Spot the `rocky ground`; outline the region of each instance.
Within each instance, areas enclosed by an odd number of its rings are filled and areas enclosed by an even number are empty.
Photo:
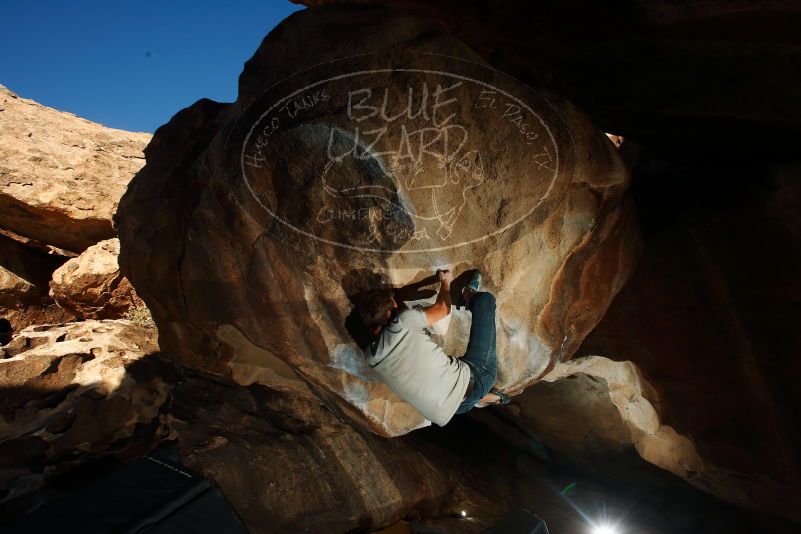
[[[18,519],[44,502],[78,489],[99,476],[161,444],[171,444],[185,465],[214,479],[252,532],[344,531],[367,530],[399,522],[451,533],[472,533],[484,530],[518,505],[538,513],[555,532],[580,532],[588,523],[576,508],[593,520],[624,521],[628,532],[731,532],[741,525],[764,525],[768,520],[722,504],[656,469],[635,468],[594,479],[569,459],[554,456],[516,421],[524,408],[481,410],[472,417],[459,418],[446,428],[428,428],[391,441],[343,422],[316,400],[303,400],[260,385],[242,386],[231,380],[177,366],[159,353],[154,330],[123,320],[87,320],[69,324],[29,327],[3,348],[0,372],[4,386],[0,442],[5,460],[0,469],[3,492],[0,504],[0,519]]]

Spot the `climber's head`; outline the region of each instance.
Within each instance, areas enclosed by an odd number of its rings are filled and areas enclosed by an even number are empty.
[[[373,331],[377,331],[389,322],[394,312],[397,308],[397,303],[393,297],[393,290],[390,288],[378,288],[365,293],[362,298],[358,301],[357,307],[359,315],[365,325]]]

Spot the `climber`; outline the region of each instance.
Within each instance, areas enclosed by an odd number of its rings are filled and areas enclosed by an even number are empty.
[[[477,269],[461,294],[461,303],[473,313],[467,349],[462,359],[447,355],[431,338],[426,330],[451,313],[450,284],[454,276],[448,271],[438,271],[440,289],[435,303],[423,309],[399,309],[391,288],[375,289],[367,293],[357,304],[358,313],[366,326],[371,329],[372,341],[365,351],[368,362],[393,391],[413,406],[425,417],[438,425],[443,426],[456,414],[464,413],[477,406],[492,404],[509,404],[510,397],[494,388],[497,370],[495,316],[495,297],[489,292],[481,290],[482,276]]]

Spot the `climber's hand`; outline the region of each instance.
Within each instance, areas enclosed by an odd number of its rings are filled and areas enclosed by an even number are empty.
[[[440,320],[450,314],[451,305],[450,292],[450,284],[453,278],[452,273],[448,270],[437,270],[437,276],[441,284],[435,303],[423,309],[425,313],[427,325],[432,326]]]

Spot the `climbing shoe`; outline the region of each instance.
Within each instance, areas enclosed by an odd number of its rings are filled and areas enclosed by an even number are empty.
[[[467,307],[468,301],[468,296],[473,293],[480,291],[482,287],[483,283],[483,277],[480,271],[476,269],[471,276],[469,280],[462,290],[461,301],[461,306]]]
[[[500,405],[505,405],[511,402],[512,397],[508,395],[493,387],[489,392],[496,395],[500,398],[495,404]]]
[[[493,387],[490,389],[489,393],[492,393],[498,396],[499,400],[496,402],[478,402],[473,406],[476,408],[484,408],[488,406],[499,405],[505,405],[510,403],[512,398],[508,395],[500,391]]]

